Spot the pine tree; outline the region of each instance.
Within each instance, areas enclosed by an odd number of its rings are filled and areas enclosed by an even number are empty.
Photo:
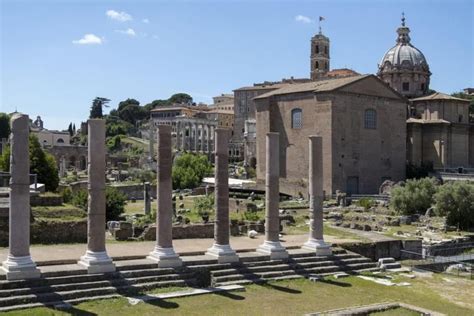
[[[90,114],[90,118],[103,118],[103,105],[105,108],[110,100],[110,99],[105,98],[101,97],[96,97],[93,101],[91,108]]]

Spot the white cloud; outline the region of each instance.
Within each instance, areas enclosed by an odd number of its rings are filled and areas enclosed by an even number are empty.
[[[129,28],[125,30],[116,30],[116,32],[126,35],[131,36],[136,36],[136,32],[131,28]]]
[[[306,16],[300,15],[298,15],[295,17],[295,21],[303,23],[312,23],[313,21],[312,19]]]
[[[150,23],[150,20],[148,18],[144,18],[143,20],[142,18],[142,22],[146,24]]]
[[[81,39],[72,41],[73,44],[84,45],[91,45],[98,44],[98,45],[102,44],[102,39],[99,37],[93,34],[85,34]]]
[[[106,16],[113,20],[115,20],[121,22],[131,21],[132,20],[132,16],[129,14],[125,12],[120,12],[113,10],[109,10],[107,11],[106,12]]]

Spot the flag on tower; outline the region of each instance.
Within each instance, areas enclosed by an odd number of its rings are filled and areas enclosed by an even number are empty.
[[[319,21],[322,21],[326,19],[322,16],[319,16]]]

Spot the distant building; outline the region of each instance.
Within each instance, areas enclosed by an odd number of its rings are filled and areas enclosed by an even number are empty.
[[[464,93],[470,95],[474,95],[474,88],[465,88],[464,91]]]
[[[36,120],[30,125],[30,129],[31,133],[37,137],[39,141],[42,146],[70,146],[70,136],[69,132],[65,131],[50,130],[44,129],[44,124],[40,116],[37,116]]]
[[[314,81],[287,85],[253,98],[256,105],[256,134],[257,180],[261,183],[265,178],[265,144],[267,132],[278,132],[280,136],[280,185],[283,192],[295,195],[307,193],[308,139],[309,135],[318,135],[323,137],[323,151],[324,189],[327,195],[341,190],[350,194],[378,192],[379,185],[385,180],[399,181],[405,179],[406,135],[406,99],[372,75],[366,75]]]

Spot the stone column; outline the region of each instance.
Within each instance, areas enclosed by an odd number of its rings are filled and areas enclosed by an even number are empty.
[[[87,268],[88,273],[103,273],[115,271],[115,266],[111,259],[106,252],[105,241],[106,212],[105,177],[105,120],[99,119],[89,119],[88,122],[88,214],[88,231],[87,250],[78,263]]]
[[[207,135],[206,142],[207,140],[206,149],[206,150],[209,155],[212,151],[211,148],[211,130],[210,125],[206,125],[206,129]]]
[[[271,259],[283,259],[288,258],[288,253],[279,240],[279,229],[280,225],[279,218],[279,174],[280,170],[279,155],[279,133],[271,133],[266,134],[266,172],[265,187],[266,191],[265,196],[266,215],[265,228],[265,242],[256,250],[259,252],[269,254]]]
[[[145,182],[144,185],[144,211],[145,215],[149,215],[151,212],[151,207],[150,188],[150,184],[149,182]]]
[[[194,125],[194,152],[197,153],[198,151],[198,125],[196,122]]]
[[[323,152],[322,137],[318,136],[309,136],[309,184],[310,206],[310,232],[308,241],[304,244],[303,248],[315,251],[317,255],[326,256],[332,254],[331,245],[324,242],[323,233]]]
[[[159,267],[177,267],[182,265],[182,261],[173,249],[172,240],[172,180],[171,176],[172,164],[171,135],[171,128],[167,125],[160,125],[158,128],[157,145],[158,149],[157,180],[157,208],[156,231],[156,242],[155,249],[149,254],[148,258],[157,262]]]
[[[215,202],[216,216],[214,230],[214,243],[212,247],[208,249],[206,254],[217,257],[219,263],[238,262],[239,258],[229,244],[230,225],[229,216],[229,211],[228,160],[228,152],[229,130],[217,128],[215,135]]]
[[[10,171],[11,175],[10,182],[10,198],[9,221],[9,253],[6,261],[3,262],[2,268],[6,273],[7,280],[15,280],[22,279],[39,278],[41,274],[37,268],[30,255],[30,202],[29,151],[29,116],[17,113],[12,116],[11,123],[11,138]]]
[[[176,134],[175,132],[176,138],[175,136],[176,142],[176,150],[179,151],[181,150],[180,137],[180,127],[181,125],[179,121],[177,122],[176,123]]]
[[[152,119],[150,122],[149,139],[149,155],[150,161],[152,161],[154,157],[154,132],[155,128],[154,127],[154,123]]]

